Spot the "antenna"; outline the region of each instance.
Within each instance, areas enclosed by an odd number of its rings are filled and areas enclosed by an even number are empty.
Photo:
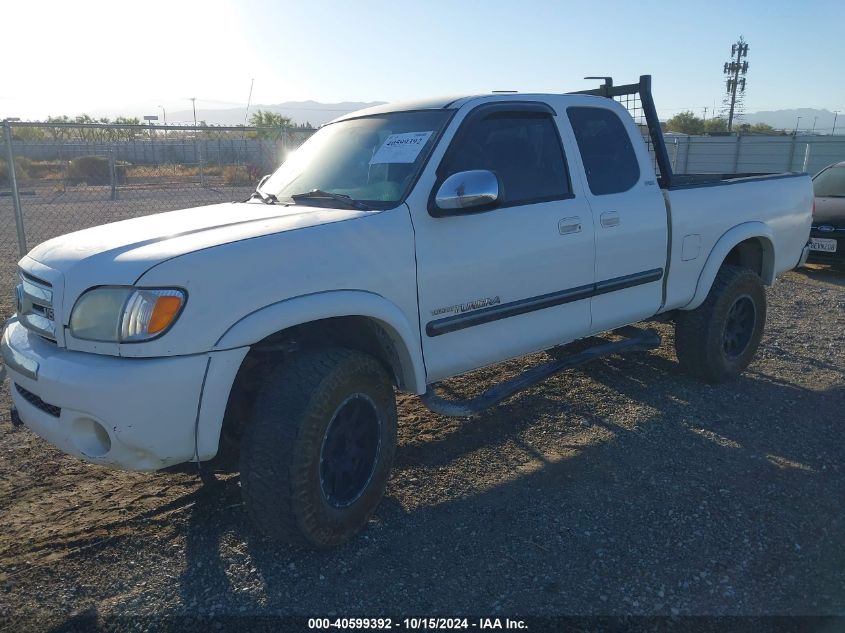
[[[747,58],[749,47],[741,35],[739,40],[731,46],[731,61],[724,63],[723,72],[726,78],[726,91],[725,102],[729,107],[727,131],[731,133],[734,117],[743,115],[743,102],[746,86],[746,75],[749,65],[747,59],[743,62],[743,58]]]
[[[244,125],[246,127],[248,119],[249,110],[251,102],[251,97],[253,90],[254,82],[254,78],[252,78],[249,93],[245,114]]]

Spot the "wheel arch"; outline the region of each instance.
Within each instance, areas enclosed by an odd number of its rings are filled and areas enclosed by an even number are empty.
[[[712,249],[698,279],[695,293],[691,301],[681,309],[686,310],[693,310],[704,302],[722,265],[729,264],[747,267],[758,274],[765,285],[773,285],[775,278],[775,251],[773,234],[769,226],[761,222],[748,222],[733,227],[721,236]]]
[[[197,429],[197,455],[201,461],[209,460],[220,452],[225,452],[224,439],[232,420],[243,420],[252,397],[250,391],[268,368],[281,361],[285,353],[295,353],[298,347],[312,347],[324,344],[340,345],[368,353],[381,361],[400,390],[422,394],[426,388],[426,378],[418,332],[414,330],[398,306],[379,295],[363,291],[331,291],[289,299],[269,305],[244,317],[227,330],[218,340],[214,350],[248,349],[237,366],[228,368],[232,375],[225,394],[208,395],[218,403],[204,412]]]
[[[393,367],[399,388],[425,393],[425,374],[418,329],[413,328],[399,307],[380,295],[364,291],[350,290],[340,290],[311,294],[284,300],[264,307],[247,315],[231,326],[217,341],[214,349],[228,349],[253,345],[267,338],[294,327],[330,319],[354,318],[370,321],[383,331],[399,362],[399,367]]]

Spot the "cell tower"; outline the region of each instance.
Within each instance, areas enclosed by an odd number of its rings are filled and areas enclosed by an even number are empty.
[[[724,102],[729,111],[727,127],[729,133],[732,129],[733,120],[742,116],[743,110],[743,99],[746,87],[746,75],[749,66],[747,58],[749,46],[741,35],[739,40],[732,45],[731,56],[731,61],[725,63],[723,71],[726,78],[726,94]]]

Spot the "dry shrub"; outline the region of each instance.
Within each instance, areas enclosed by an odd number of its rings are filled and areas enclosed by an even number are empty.
[[[101,156],[85,156],[74,159],[69,162],[67,176],[70,183],[77,184],[84,183],[88,185],[111,185],[111,180],[109,159]],[[115,174],[116,184],[125,183],[127,167],[124,163],[117,163],[115,167]]]

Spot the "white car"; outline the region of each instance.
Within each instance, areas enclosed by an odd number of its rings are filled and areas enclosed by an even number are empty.
[[[79,231],[40,244],[20,261],[16,314],[5,326],[1,344],[17,419],[62,450],[100,465],[150,471],[192,461],[205,470],[232,463],[240,470],[245,507],[259,528],[271,537],[318,547],[333,546],[360,530],[382,497],[394,454],[397,419],[394,389],[421,395],[428,406],[445,415],[471,415],[551,373],[604,354],[655,347],[656,334],[621,327],[655,318],[675,320],[677,358],[684,369],[707,381],[723,381],[741,373],[756,352],[766,317],[765,287],[806,258],[814,191],[804,173],[739,178],[672,176],[646,76],[635,85],[602,87],[587,94],[493,94],[380,106],[349,114],[323,127],[258,188],[251,200],[153,215]],[[471,401],[453,402],[436,394],[438,380],[613,329],[624,337],[535,368]],[[647,119],[653,158],[632,116],[612,97],[638,95]]]

